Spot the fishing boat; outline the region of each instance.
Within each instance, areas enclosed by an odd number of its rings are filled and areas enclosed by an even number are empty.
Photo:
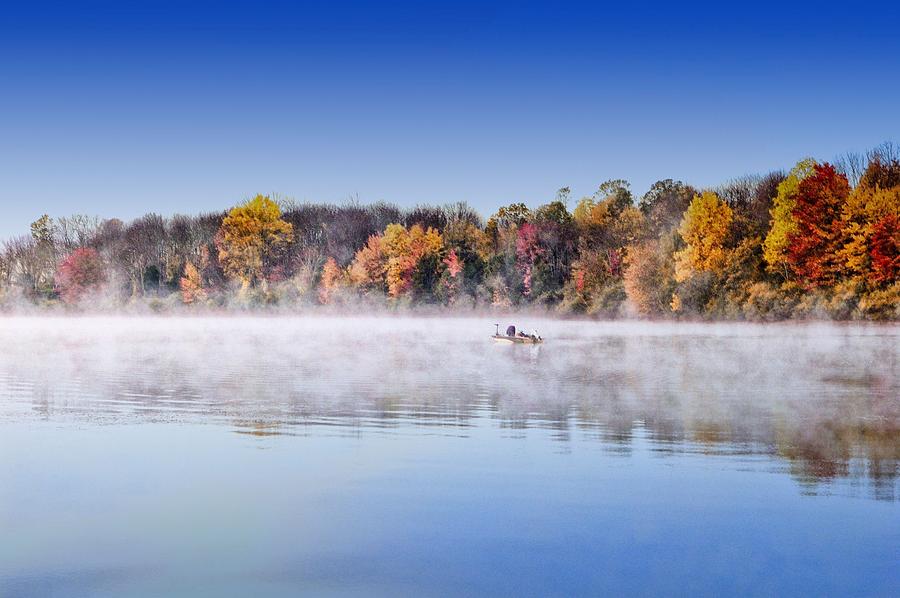
[[[526,334],[520,331],[516,332],[515,326],[509,326],[506,331],[508,333],[502,336],[499,331],[499,324],[495,324],[495,334],[491,337],[495,342],[502,343],[529,344],[541,344],[545,341],[536,332],[535,330],[533,334]]]

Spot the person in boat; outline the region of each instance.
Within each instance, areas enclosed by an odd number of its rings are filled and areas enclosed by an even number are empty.
[[[516,336],[516,327],[513,325],[511,325],[507,327],[506,332],[506,336],[512,337]]]

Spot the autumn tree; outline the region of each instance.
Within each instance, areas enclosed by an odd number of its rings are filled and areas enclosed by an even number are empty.
[[[790,237],[796,230],[796,220],[793,212],[796,202],[796,196],[801,182],[813,173],[817,164],[812,158],[807,158],[797,163],[784,180],[780,183],[770,212],[771,220],[771,225],[763,244],[764,256],[770,271],[780,273],[786,277],[789,271],[787,253]]]
[[[493,254],[493,244],[486,232],[469,218],[452,217],[447,223],[442,233],[443,245],[443,254],[454,254],[456,258],[455,264],[462,268],[459,273],[451,277],[456,287],[457,294],[474,294],[478,285],[483,281],[486,267]]]
[[[54,220],[45,215],[32,223],[31,234],[5,241],[0,250],[0,295],[8,302],[7,289],[17,287],[32,300],[46,299],[56,288],[67,302],[81,293],[64,290],[71,272],[90,271],[88,258],[75,258],[75,249],[92,249],[103,265],[103,280],[131,287],[133,296],[179,292],[185,304],[226,298],[228,279],[240,284],[241,290],[259,286],[259,297],[274,303],[312,297],[323,303],[336,303],[345,287],[395,300],[500,306],[505,309],[528,302],[588,313],[619,314],[627,298],[640,314],[669,314],[673,311],[725,317],[785,317],[821,313],[836,317],[897,318],[900,211],[900,156],[896,147],[886,144],[867,153],[849,155],[836,170],[806,158],[785,175],[780,172],[736,178],[706,194],[671,179],[655,182],[636,207],[627,181],[609,180],[569,211],[570,188],[561,188],[554,200],[531,211],[523,202],[502,207],[484,223],[479,213],[463,202],[441,206],[419,205],[406,211],[385,201],[365,206],[352,199],[344,204],[275,202],[261,195],[228,211],[193,216],[148,214],[129,222],[76,216]]]
[[[603,269],[611,276],[621,276],[622,260],[626,246],[638,240],[645,225],[644,217],[640,210],[630,204],[630,193],[628,202],[624,201],[621,194],[611,194],[598,201],[595,196],[583,198],[573,212],[573,219],[578,231],[578,253],[580,261],[588,260],[602,265]],[[589,256],[589,254],[600,254],[597,256]]]
[[[572,263],[570,275],[565,285],[562,308],[567,311],[585,311],[591,313],[599,311],[613,312],[625,298],[621,275],[624,269],[624,255],[617,250],[585,250],[580,253],[578,258]]]
[[[531,219],[531,212],[523,202],[502,207],[488,219],[483,232],[484,246],[485,250],[482,256],[484,264],[481,276],[483,287],[476,291],[490,295],[492,304],[499,307],[517,302],[524,292],[522,273],[516,249],[520,227]]]
[[[498,227],[505,228],[512,226],[518,226],[531,218],[531,212],[524,203],[515,203],[502,207],[490,218],[495,221]]]
[[[733,219],[733,211],[713,192],[707,191],[694,197],[684,215],[678,232],[687,246],[675,254],[675,277],[677,281],[686,280],[694,272],[714,272],[720,269],[726,258],[725,242]]]
[[[608,203],[610,212],[616,217],[624,210],[634,206],[634,199],[630,189],[630,184],[626,181],[622,179],[614,179],[606,181],[600,185],[593,197],[599,201],[604,201]]]
[[[516,242],[516,251],[517,263],[522,276],[523,294],[527,296],[531,294],[532,290],[532,278],[535,265],[537,261],[544,253],[544,248],[540,245],[539,235],[537,227],[533,224],[525,222],[519,227]]]
[[[646,241],[629,248],[624,276],[624,287],[629,300],[639,314],[649,315],[670,312],[674,286],[674,261],[672,256],[674,249],[673,236],[666,236],[660,241],[656,240]]]
[[[890,259],[885,260],[885,250],[889,250],[890,230],[894,221],[900,218],[900,161],[885,162],[880,156],[876,156],[859,176],[859,183],[851,193],[842,210],[841,218],[842,244],[838,252],[845,276],[860,280],[884,282],[886,272],[882,267],[890,263]],[[879,231],[879,243],[878,248],[873,244],[876,225]],[[879,255],[880,271],[876,272],[874,255]]]
[[[186,304],[201,303],[205,302],[208,297],[207,293],[203,287],[200,273],[197,267],[190,262],[187,262],[184,267],[184,272],[179,282],[179,286],[182,298],[182,302]]]
[[[614,180],[605,182],[593,196],[583,198],[573,212],[573,221],[577,230],[577,258],[572,262],[570,275],[564,288],[563,309],[567,310],[610,313],[616,311],[625,297],[622,276],[624,269],[624,259],[628,246],[640,239],[645,223],[641,211],[633,205],[631,195],[624,181]]]
[[[182,277],[179,280],[179,288],[182,296],[182,300],[184,304],[203,303],[207,301],[209,297],[207,290],[204,283],[204,272],[208,270],[209,266],[209,258],[210,254],[205,246],[200,250],[199,263],[199,268],[190,261],[186,261]]]
[[[281,219],[281,211],[278,205],[267,196],[258,195],[253,199],[233,208],[223,220],[217,242],[219,259],[227,275],[232,278],[240,281],[243,289],[265,281],[277,258],[292,239],[292,225]]]
[[[414,225],[409,229],[410,249],[410,262],[413,262],[413,272],[422,280],[435,281],[443,249],[443,240],[439,232],[433,228],[424,228],[419,225]],[[430,289],[432,282],[423,283],[422,287]]]
[[[839,254],[842,231],[841,214],[850,192],[847,178],[836,171],[832,165],[827,163],[815,166],[812,173],[800,182],[797,189],[792,215],[795,225],[794,230],[788,235],[787,262],[794,273],[809,286],[821,286],[833,284],[842,271]]]
[[[748,237],[757,236],[765,236],[769,230],[770,220],[770,213],[774,199],[778,193],[778,187],[787,175],[780,171],[775,171],[762,176],[746,176],[735,179],[716,189],[717,195],[734,210],[734,220],[732,230],[735,241]]]
[[[96,250],[92,248],[78,248],[63,259],[59,264],[56,275],[56,288],[62,300],[68,304],[75,304],[90,292],[99,290],[106,281],[106,274],[104,262]]]
[[[460,259],[456,251],[451,249],[442,261],[445,268],[441,276],[439,294],[446,304],[451,305],[455,304],[459,299],[464,278],[463,274],[465,266],[464,262]]]
[[[693,188],[680,181],[665,179],[654,183],[641,199],[639,203],[639,208],[646,219],[649,236],[658,238],[663,234],[677,226],[696,192]]]
[[[873,224],[872,229],[870,254],[872,263],[870,279],[875,283],[891,283],[896,282],[900,273],[900,219],[895,213],[882,218]]]
[[[489,218],[485,227],[485,233],[491,242],[497,247],[501,241],[501,236],[510,231],[514,231],[525,222],[531,218],[531,212],[527,206],[523,203],[514,203],[500,208]]]
[[[343,279],[344,273],[334,258],[329,257],[326,261],[323,267],[318,290],[318,299],[321,304],[326,304],[330,303],[335,292]]]
[[[530,288],[536,299],[546,303],[556,301],[561,298],[561,290],[570,271],[571,263],[575,257],[577,248],[577,233],[572,217],[563,201],[555,200],[535,210],[531,222],[537,237],[537,244],[540,249],[531,265],[530,280]]]
[[[368,239],[365,245],[357,251],[350,266],[349,273],[351,282],[364,290],[372,290],[385,291],[385,277],[387,266],[385,254],[382,247],[382,239],[380,235],[374,233]]]
[[[386,279],[389,296],[397,298],[408,289],[414,264],[409,233],[403,225],[394,223],[387,226],[382,237],[382,246],[387,259],[386,270]]]
[[[888,150],[889,155],[884,155],[878,152],[874,153],[864,172],[860,177],[859,186],[871,189],[888,189],[900,187],[900,159],[892,156],[893,150]]]
[[[863,279],[867,277],[872,267],[871,253],[875,225],[879,222],[887,223],[891,218],[900,217],[900,185],[890,189],[873,188],[860,184],[851,193],[842,210],[841,219],[841,230],[842,240],[838,255],[845,276]]]
[[[434,228],[424,229],[418,225],[413,225],[408,231],[402,224],[391,224],[385,229],[382,241],[382,246],[387,259],[386,270],[386,279],[389,295],[393,298],[399,297],[410,290],[415,270],[422,260],[431,257],[436,259],[440,252],[443,244],[440,234]]]

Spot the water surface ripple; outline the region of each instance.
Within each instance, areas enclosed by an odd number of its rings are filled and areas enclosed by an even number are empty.
[[[900,330],[898,326],[532,322],[548,340],[538,347],[492,344],[493,321],[483,319],[246,317],[198,318],[17,318],[0,319],[0,595],[285,594],[490,594],[703,593],[887,595],[898,586],[895,559],[900,542],[897,499],[900,468]]]

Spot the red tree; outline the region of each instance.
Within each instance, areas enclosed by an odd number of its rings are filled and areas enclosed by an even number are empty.
[[[890,215],[881,219],[873,225],[870,249],[872,268],[871,279],[875,282],[893,282],[900,273],[900,219],[895,215]]]
[[[809,286],[824,286],[834,283],[842,268],[837,253],[841,237],[841,208],[850,193],[849,183],[844,175],[838,173],[829,163],[814,166],[814,172],[799,184],[793,215],[797,224],[796,232],[790,235],[787,253],[787,261],[794,273]]]
[[[106,280],[105,266],[102,259],[95,249],[89,248],[78,248],[63,259],[58,267],[56,278],[57,289],[63,301],[70,304],[78,302],[87,292],[99,289]]]
[[[516,252],[518,265],[523,277],[524,295],[530,295],[532,271],[536,261],[544,252],[540,242],[540,237],[538,228],[531,223],[525,222],[518,228],[516,243]]]
[[[447,257],[442,260],[447,267],[447,270],[452,278],[456,278],[463,269],[463,265],[455,250],[451,250]]]

